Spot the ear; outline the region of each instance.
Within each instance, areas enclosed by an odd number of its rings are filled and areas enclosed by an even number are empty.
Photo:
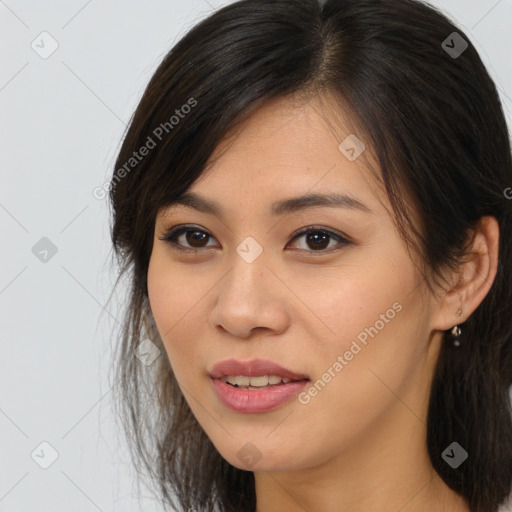
[[[436,307],[433,329],[447,330],[466,321],[477,308],[488,293],[494,281],[497,271],[499,248],[499,228],[497,220],[491,216],[485,216],[480,218],[475,227],[467,261],[460,266],[457,272],[452,272],[448,279],[452,284],[451,289],[441,294]],[[459,308],[463,314],[458,315]]]

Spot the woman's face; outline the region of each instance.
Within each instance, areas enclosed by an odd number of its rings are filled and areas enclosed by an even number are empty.
[[[439,345],[432,333],[436,307],[390,217],[391,208],[383,192],[373,180],[351,138],[339,149],[340,142],[350,134],[336,136],[315,102],[295,108],[290,99],[281,99],[258,110],[246,123],[233,144],[188,191],[219,205],[219,215],[178,204],[160,211],[156,220],[154,242],[148,272],[148,290],[152,313],[180,388],[199,423],[223,457],[236,467],[257,471],[290,471],[316,466],[337,456],[360,453],[368,439],[372,450],[381,441],[425,434],[424,426],[432,373]],[[238,389],[210,376],[215,365],[230,358],[245,363],[257,359],[270,361],[309,380],[278,385],[270,390]],[[273,204],[310,195],[336,194],[353,198],[332,206],[297,200],[296,207],[273,209]],[[182,250],[161,239],[172,227],[185,225],[189,229],[173,238]],[[280,370],[254,366],[254,375],[278,374]],[[226,369],[227,374],[246,375],[250,370]],[[311,233],[295,235],[300,229],[312,226]],[[267,382],[263,380],[250,383],[256,386]]]

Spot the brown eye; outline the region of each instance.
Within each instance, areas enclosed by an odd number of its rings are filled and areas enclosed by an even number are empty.
[[[171,231],[163,237],[159,237],[159,239],[170,244],[178,249],[194,251],[209,247],[212,247],[204,244],[204,242],[208,240],[208,238],[212,238],[210,234],[193,226],[183,226],[177,229],[171,229]]]
[[[305,236],[306,247],[300,248],[298,249],[313,252],[330,252],[328,251],[324,251],[326,248],[331,249],[333,246],[329,246],[330,241],[335,240],[337,244],[335,242],[334,246],[338,245],[345,246],[351,243],[344,237],[328,230],[316,228],[306,228],[294,236],[293,241]]]
[[[312,244],[308,246],[315,249],[325,249],[329,244],[330,235],[322,232],[310,232],[306,234],[306,240],[305,238],[307,244]]]
[[[209,235],[203,232],[199,231],[194,231],[187,230],[185,233],[185,241],[195,248],[197,247],[201,248],[205,246],[203,244]]]

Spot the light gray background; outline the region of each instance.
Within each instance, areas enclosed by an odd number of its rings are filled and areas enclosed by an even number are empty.
[[[138,494],[124,441],[118,437],[112,415],[110,385],[108,377],[110,334],[127,296],[119,293],[103,312],[116,272],[110,268],[109,222],[106,201],[94,198],[93,190],[108,181],[125,127],[153,71],[169,48],[188,28],[226,2],[210,0],[136,1],[69,0],[38,3],[20,0],[0,1],[1,66],[0,71],[0,224],[1,234],[0,301],[1,340],[0,379],[0,512],[45,511],[158,511],[145,489]],[[512,33],[512,0],[433,0],[460,25],[476,46],[500,90],[510,124],[512,109],[512,69],[509,46]],[[31,250],[45,236],[57,247],[56,255],[40,253],[44,263]],[[39,444],[47,441],[59,455],[47,470],[34,461],[50,462],[51,450]],[[58,44],[57,50],[45,60],[39,54],[51,49],[52,39],[39,35],[46,30]]]

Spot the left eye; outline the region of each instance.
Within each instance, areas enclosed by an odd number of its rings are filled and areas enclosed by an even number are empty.
[[[173,248],[186,251],[197,252],[205,248],[212,247],[212,245],[202,245],[209,238],[214,238],[210,234],[203,230],[190,226],[183,226],[179,228],[173,228],[163,237],[157,237],[161,240],[170,244]],[[299,248],[299,250],[305,250],[309,252],[325,252],[326,248],[330,249],[333,245],[329,245],[329,239],[336,241],[338,245],[345,246],[351,243],[348,239],[343,236],[321,228],[310,227],[304,229],[297,233],[292,237],[292,241],[305,236],[305,243],[310,245],[313,249],[312,251],[305,248]],[[179,241],[182,236],[189,246],[185,246]]]
[[[293,237],[292,241],[300,238],[305,237],[305,242],[315,249],[317,250],[308,252],[318,252],[318,250],[331,249],[333,245],[329,245],[329,239],[332,241],[336,241],[341,246],[345,246],[350,244],[349,240],[343,236],[324,229],[316,228],[307,228],[302,230]],[[301,250],[309,250],[307,248],[298,248]]]

